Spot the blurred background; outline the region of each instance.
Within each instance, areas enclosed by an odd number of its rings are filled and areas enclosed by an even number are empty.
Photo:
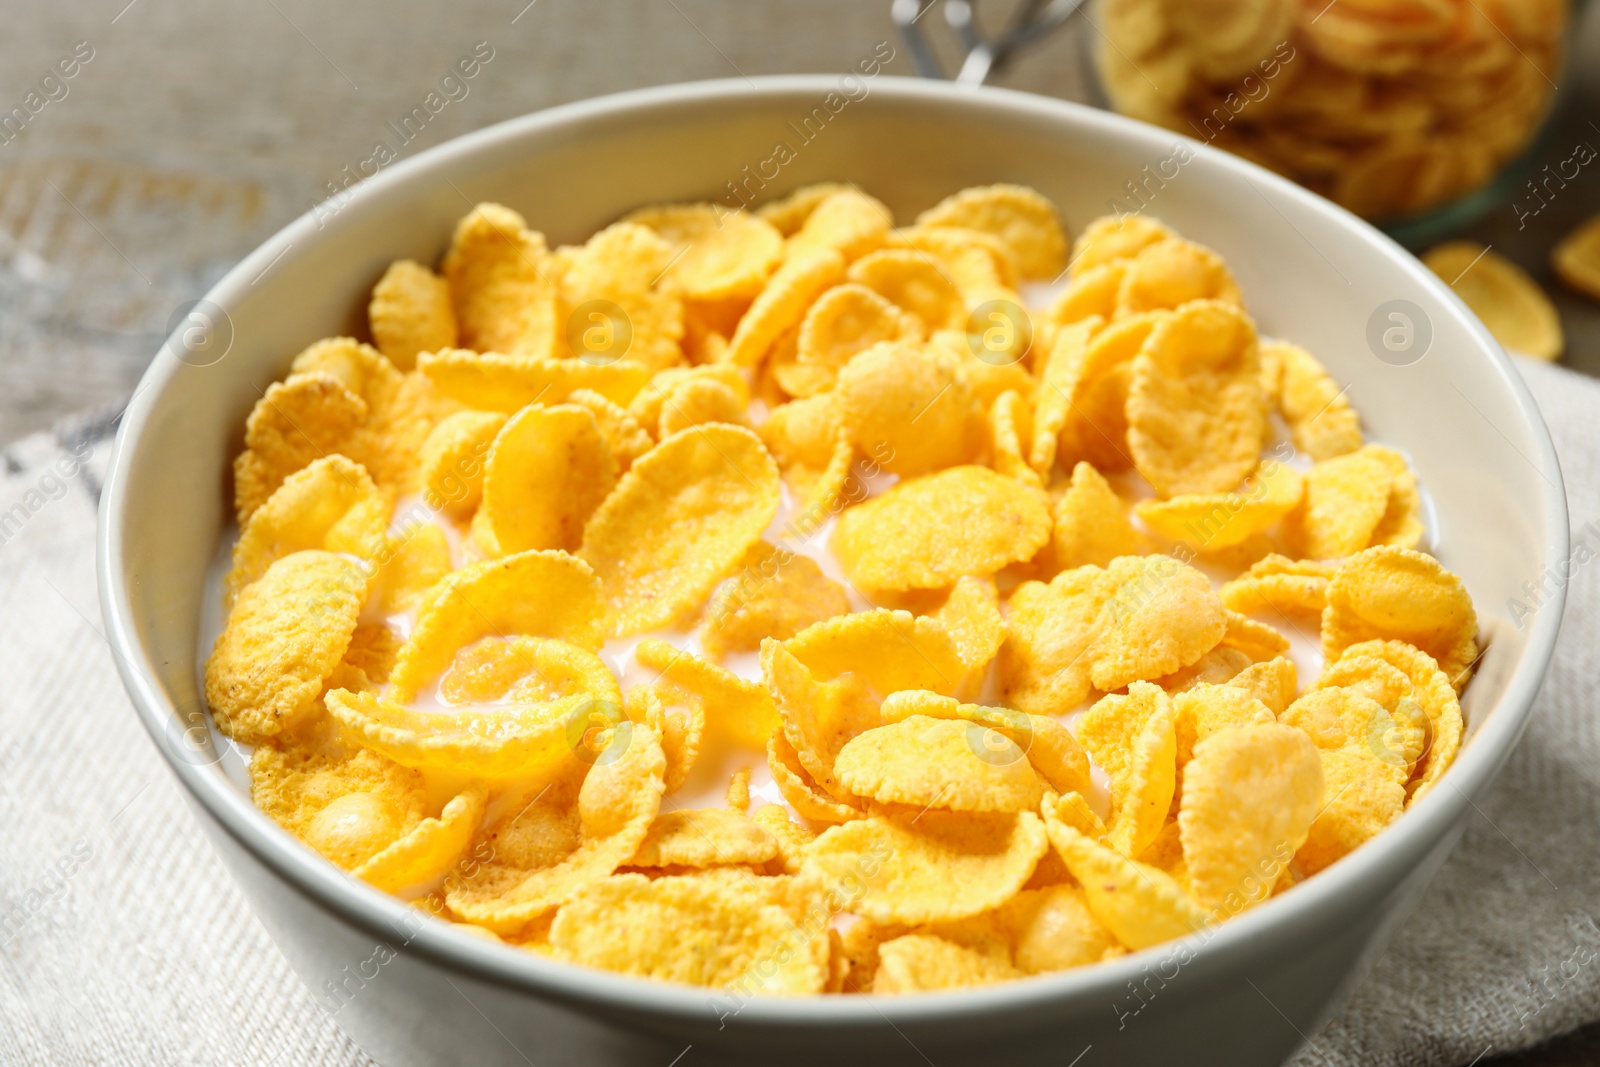
[[[916,75],[916,55],[891,18],[891,0],[812,0],[790,4],[740,4],[710,0],[460,0],[447,6],[267,0],[245,4],[178,4],[168,0],[10,0],[7,34],[0,35],[0,119],[12,114],[0,131],[0,445],[53,424],[67,413],[114,404],[131,391],[181,305],[201,296],[220,275],[261,240],[338,189],[387,140],[403,158],[471,130],[537,109],[605,93],[674,81],[846,69],[886,40],[897,50],[887,73]],[[1238,80],[1226,53],[1246,31],[1279,32],[1222,17],[1230,4],[1200,0],[1192,26],[1151,27],[1148,2],[1108,0],[1021,48],[990,74],[990,84],[1121,107],[1205,135],[1207,113],[1225,102],[1217,86]],[[1479,222],[1432,229],[1472,237],[1523,266],[1554,299],[1567,333],[1565,363],[1600,374],[1600,306],[1557,283],[1546,264],[1550,247],[1600,205],[1600,166],[1584,165],[1556,194],[1537,201],[1514,171],[1488,191]],[[1266,101],[1255,101],[1219,140],[1276,166],[1310,167],[1301,177],[1329,192],[1315,168],[1352,136],[1301,105],[1308,101],[1360,121],[1405,125],[1417,101],[1334,79],[1304,60],[1286,64]],[[973,27],[961,24],[967,4],[902,0],[935,65],[948,77],[962,69],[964,30],[997,41],[1019,16],[1047,14],[1051,5],[1031,0],[981,0]],[[1480,155],[1380,161],[1364,187],[1425,198],[1502,169]],[[1564,114],[1536,144],[1523,169],[1568,165],[1580,141],[1600,147],[1600,91],[1571,77]],[[1561,75],[1540,49],[1541,26],[1494,45],[1517,49],[1534,110]],[[394,135],[453,65],[478,50],[488,59],[426,122]],[[1162,36],[1185,32],[1213,46],[1210,63],[1174,76]],[[1600,22],[1590,17],[1567,71],[1600,70]],[[1488,139],[1487,126],[1474,118],[1448,135],[1467,150]],[[1536,121],[1511,113],[1503,140],[1532,136]],[[1521,13],[1560,7],[1545,0],[1485,0]],[[1487,80],[1479,91],[1504,102],[1518,90]],[[1339,31],[1341,10],[1332,4],[1316,27]],[[1447,135],[1424,129],[1412,142],[1437,147]],[[1383,54],[1375,76],[1406,62]],[[1449,69],[1466,69],[1472,56],[1443,58]],[[1230,2],[1233,9],[1262,10],[1271,4]],[[1321,143],[1288,143],[1322,129]],[[1091,59],[1109,58],[1103,83]]]
[[[1038,0],[901,0],[897,27],[891,0],[812,0],[783,4],[690,0],[473,0],[426,6],[367,0],[180,4],[170,0],[9,0],[0,47],[0,447],[79,411],[116,409],[184,308],[260,241],[341,188],[383,141],[405,158],[466,132],[548,106],[662,82],[850,69],[886,41],[896,50],[886,74],[977,73],[965,56],[975,40],[999,41],[1019,18],[1048,17],[1054,5]],[[1332,1],[1277,74],[1261,69],[1252,35],[1283,38],[1284,28],[1228,15],[1272,9],[1276,0],[1183,0],[1173,25],[1154,17],[1157,0],[1108,0],[1030,40],[989,72],[988,83],[1125,110],[1203,136],[1219,106],[1233,115],[1215,140],[1377,216],[1420,251],[1448,237],[1472,239],[1521,267],[1559,312],[1566,365],[1600,376],[1600,304],[1558,281],[1548,262],[1553,247],[1600,207],[1600,10],[1564,32],[1560,4],[1544,0],[1461,0],[1471,7],[1507,12],[1516,32],[1425,48],[1401,33],[1375,38],[1352,16],[1375,5]],[[1600,1063],[1600,1030],[1591,1029],[1536,1053],[1486,1064]],[[1229,104],[1227,86],[1250,76],[1269,84],[1272,93]],[[440,81],[462,60],[476,59],[478,72],[441,98]],[[1558,83],[1556,118],[1539,131]],[[1173,41],[1183,39],[1188,57],[1175,67]],[[1574,42],[1562,72],[1560,40]]]

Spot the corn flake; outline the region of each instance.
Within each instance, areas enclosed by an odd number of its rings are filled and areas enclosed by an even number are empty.
[[[1107,570],[1111,586],[1095,640],[1089,651],[1091,680],[1096,688],[1110,693],[1135,680],[1160,678],[1194,662],[1224,639],[1228,626],[1226,611],[1203,574],[1187,564],[1167,556],[1145,556],[1114,559]]]
[[[766,220],[711,203],[661,205],[629,214],[624,221],[650,228],[672,248],[672,257],[668,271],[688,299],[706,302],[738,298],[751,299],[760,291],[782,258],[783,236]]]
[[[1458,693],[1465,687],[1478,653],[1476,615],[1471,600],[1459,578],[1449,572],[1431,557],[1409,549],[1381,546],[1368,549],[1345,560],[1334,573],[1327,590],[1327,603],[1322,616],[1322,642],[1325,659],[1333,662],[1352,644],[1373,640],[1395,640],[1410,644],[1433,658]]]
[[[825,930],[800,925],[818,906],[775,904],[781,897],[762,888],[749,876],[724,878],[684,875],[652,879],[635,873],[599,879],[579,889],[557,914],[549,932],[553,953],[558,959],[634,976],[747,993],[795,995],[822,993],[828,982],[830,941]]]
[[[1268,897],[1296,851],[1303,845],[1322,804],[1325,786],[1318,752],[1303,732],[1286,724],[1265,723],[1225,728],[1198,742],[1184,772],[1184,793],[1178,821],[1190,891],[1199,904],[1230,916]]]
[[[1289,428],[1296,447],[1318,462],[1357,451],[1364,444],[1360,420],[1345,394],[1316,358],[1303,348],[1286,342],[1276,341],[1262,344],[1263,367],[1276,366],[1278,372],[1273,391],[1275,400]]]
[[[593,571],[581,560],[561,552],[531,551],[463,567],[442,579],[418,618],[407,645],[402,650],[391,681],[390,697],[401,704],[415,699],[421,687],[440,675],[461,649],[483,637],[523,634],[555,638],[594,652],[603,642],[603,610],[600,587]]]
[[[271,385],[248,417],[245,434],[245,449],[234,461],[236,513],[241,529],[289,476],[317,460],[346,450],[370,412],[364,400],[331,374],[316,372],[291,375],[287,380]]]
[[[706,609],[700,639],[707,656],[716,662],[730,653],[757,651],[763,638],[785,640],[816,623],[848,612],[851,604],[843,588],[824,574],[815,560],[759,540],[746,557],[742,569],[716,588]]]
[[[417,368],[440,393],[476,410],[514,413],[532,403],[558,403],[579,389],[593,391],[622,406],[630,402],[651,378],[651,368],[633,360],[621,359],[608,363],[592,363],[586,360],[453,349],[419,355]]]
[[[220,732],[242,743],[257,744],[305,721],[317,712],[323,685],[341,661],[357,625],[369,578],[361,565],[328,551],[306,550],[281,557],[237,597],[205,668],[205,695]]]
[[[1028,560],[1049,540],[1051,521],[1044,495],[985,467],[961,466],[901,482],[879,496],[843,512],[829,543],[848,578],[863,589],[893,591],[946,587],[965,574],[990,575],[1010,563]]]
[[[998,748],[981,739],[984,729],[956,720],[916,716],[865,731],[843,745],[834,762],[833,773],[849,793],[886,804],[902,804],[956,811],[1032,811],[1043,797],[1043,788],[1020,746],[1006,737]]]
[[[1175,496],[1170,499],[1141,501],[1134,509],[1140,519],[1155,532],[1172,540],[1188,543],[1203,551],[1213,551],[1236,546],[1267,530],[1299,505],[1306,482],[1299,472],[1281,463],[1265,459],[1245,480],[1242,486],[1232,492]]]
[[[454,303],[454,314],[462,347],[477,351],[550,358],[556,354],[558,335],[557,310],[558,274],[542,234],[528,229],[521,214],[497,204],[481,203],[459,222],[441,267]]]
[[[861,893],[851,909],[874,923],[919,923],[966,918],[999,906],[1021,888],[1048,847],[1043,824],[1032,811],[1013,814],[929,811],[916,817],[872,816],[827,829],[809,848],[801,876],[815,878],[825,885],[861,885]]]
[[[1067,239],[1054,206],[1035,190],[1019,185],[998,184],[969,188],[952,195],[918,216],[916,221],[919,227],[957,227],[991,234],[1005,243],[1014,256],[1021,277],[1030,280],[1050,280],[1060,274],[1066,265]]]
[[[617,483],[616,462],[590,411],[577,404],[551,406],[531,405],[508,420],[494,440],[485,463],[482,503],[474,518],[474,539],[487,556],[541,549],[575,550],[581,542],[586,521]]]
[[[1098,842],[1057,816],[1047,803],[1045,810],[1045,823],[1050,843],[1082,887],[1091,914],[1127,948],[1136,950],[1192,934],[1208,925],[1206,913],[1190,898],[1174,878],[1157,868],[1141,864]]]
[[[688,429],[667,439],[635,463],[588,522],[579,554],[599,576],[613,635],[621,636],[672,623],[703,604],[716,584],[733,572],[776,514],[779,500],[779,474],[775,463],[754,433],[734,425],[714,424]]]
[[[1150,549],[1149,540],[1129,522],[1127,507],[1103,476],[1088,462],[1080,462],[1074,467],[1068,487],[1056,504],[1052,542],[1057,566],[1072,568],[1088,565],[1104,567],[1119,556],[1142,555]]]
[[[485,809],[487,792],[483,786],[477,785],[464,790],[446,803],[438,816],[426,818],[402,836],[355,868],[354,874],[380,889],[393,892],[430,883],[444,876],[459,860],[480,824]]]
[[[1264,614],[1272,612],[1288,617],[1311,615],[1320,616],[1325,605],[1327,585],[1335,569],[1333,564],[1311,560],[1296,561],[1277,554],[1269,554],[1236,578],[1225,584],[1220,592],[1223,603],[1229,610],[1244,614]]]
[[[831,389],[839,373],[855,355],[882,342],[919,341],[922,331],[913,317],[873,290],[861,284],[845,284],[829,289],[809,309],[796,336],[796,363],[785,365],[805,374],[789,376],[780,372],[779,379],[791,396],[811,396]]]
[[[982,414],[953,363],[935,348],[915,343],[879,343],[854,356],[839,373],[833,393],[842,424],[860,453],[877,457],[886,471],[908,477],[971,463],[981,447],[984,430]]]
[[[879,946],[879,961],[871,991],[878,994],[903,994],[988,985],[1023,977],[1024,973],[1011,964],[1008,952],[986,953],[928,934],[909,934],[890,940]]]
[[[741,812],[723,808],[668,810],[657,815],[639,848],[628,863],[637,867],[680,867],[703,868],[717,865],[765,863],[778,855],[777,841],[765,830]]]
[[[925,252],[908,249],[889,248],[870,253],[852,264],[847,275],[850,281],[866,287],[911,317],[922,335],[930,335],[936,331],[963,327],[966,319],[967,306],[961,290],[941,261]]]
[[[412,260],[398,260],[391,264],[374,287],[368,309],[368,318],[373,339],[379,350],[403,371],[413,369],[418,353],[457,347],[457,325],[448,281]]]
[[[617,731],[602,754],[581,778],[581,786],[572,790],[573,776],[559,779],[527,805],[479,832],[478,839],[486,847],[489,859],[472,867],[460,867],[446,880],[446,898],[452,912],[500,934],[515,933],[609,875],[636,853],[660,809],[665,761],[657,734],[647,725],[631,724],[630,729]]]
[[[1259,381],[1259,354],[1253,322],[1235,306],[1213,300],[1191,302],[1157,323],[1134,362],[1127,400],[1128,442],[1136,468],[1162,496],[1225,492],[1237,485],[1257,466],[1267,426],[1264,398]]]

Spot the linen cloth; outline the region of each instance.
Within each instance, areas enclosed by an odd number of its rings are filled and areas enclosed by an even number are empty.
[[[0,1017],[0,1062],[9,1065],[370,1064],[294,976],[213,854],[121,689],[99,619],[93,560],[95,510],[117,417],[108,412],[19,442],[0,454]],[[1574,572],[1557,655],[1525,737],[1413,916],[1341,1015],[1309,1038],[1294,1064],[1465,1066],[1600,1019],[1600,749],[1595,682],[1600,662],[1600,566],[1581,566]],[[1565,473],[1575,536],[1600,547],[1600,535],[1584,531],[1600,514],[1600,383],[1559,368],[1518,361],[1549,422]]]

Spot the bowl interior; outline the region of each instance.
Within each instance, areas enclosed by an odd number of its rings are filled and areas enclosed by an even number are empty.
[[[1478,756],[1470,743],[1457,770],[1470,793],[1486,781],[1517,734],[1554,639],[1560,604],[1514,619],[1507,604],[1528,599],[1522,585],[1565,550],[1564,498],[1547,435],[1518,377],[1477,321],[1421,266],[1369,226],[1263,171],[1154,128],[1043,98],[888,78],[851,81],[819,76],[709,83],[609,97],[502,124],[405,161],[291,225],[229,275],[208,298],[225,313],[227,355],[206,366],[191,365],[162,350],[130,408],[105,506],[102,558],[108,625],[141,711],[158,731],[182,731],[200,709],[195,661],[203,582],[230,514],[226,475],[251,407],[308,342],[343,333],[365,334],[366,295],[391,260],[435,261],[458,218],[479,200],[496,200],[517,209],[555,244],[577,241],[640,204],[674,200],[765,201],[810,181],[848,179],[888,203],[903,224],[956,188],[1000,180],[1032,185],[1054,200],[1074,234],[1096,215],[1140,208],[1220,253],[1232,268],[1263,333],[1302,343],[1323,360],[1363,417],[1369,435],[1408,454],[1431,498],[1431,549],[1466,581],[1494,643],[1466,705],[1476,739],[1501,751]],[[231,786],[214,764],[174,760],[185,780],[214,811]],[[1398,349],[1372,341],[1393,328]]]

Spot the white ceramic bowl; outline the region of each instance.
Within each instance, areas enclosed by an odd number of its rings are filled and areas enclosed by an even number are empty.
[[[104,620],[132,701],[192,798],[198,818],[292,965],[352,1037],[381,1063],[630,1064],[708,1063],[1067,1064],[1092,1044],[1086,1064],[1147,1063],[1159,1058],[1247,1065],[1279,1063],[1339,1005],[1421,894],[1520,734],[1550,657],[1562,611],[1551,603],[1518,630],[1502,609],[1543,566],[1567,554],[1567,520],[1557,463],[1540,416],[1514,369],[1478,321],[1414,258],[1357,218],[1250,164],[1126,119],[1035,96],[883,77],[857,82],[814,76],[712,82],[632,92],[549,110],[465,136],[384,170],[345,201],[298,219],[245,260],[208,294],[224,336],[201,357],[159,353],[126,413],[103,503],[99,560]],[[1349,389],[1373,436],[1407,451],[1432,497],[1432,549],[1465,579],[1494,641],[1468,696],[1469,740],[1441,786],[1372,843],[1301,886],[1202,936],[1096,966],[975,991],[904,998],[736,999],[561,965],[441,925],[345,875],[277,828],[192,740],[203,718],[194,669],[203,581],[228,517],[224,478],[251,406],[305,344],[324,336],[362,331],[368,289],[393,258],[435,259],[458,218],[480,199],[506,202],[556,242],[579,241],[626,210],[655,201],[728,198],[736,187],[767,198],[818,179],[851,179],[887,202],[903,221],[961,186],[1011,180],[1042,189],[1076,230],[1139,184],[1151,212],[1227,258],[1264,332],[1308,344]],[[1368,345],[1369,322],[1402,328],[1384,306],[1400,299],[1417,335],[1402,353]]]

